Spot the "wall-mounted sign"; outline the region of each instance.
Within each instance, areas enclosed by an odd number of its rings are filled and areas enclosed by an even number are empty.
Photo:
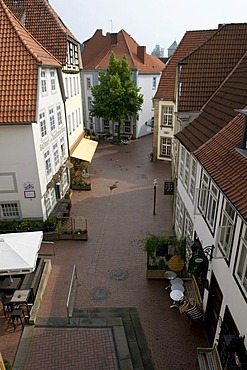
[[[32,191],[24,191],[24,194],[25,198],[32,198],[30,199],[35,198],[36,198],[36,194],[34,190]]]
[[[169,182],[165,181],[164,186],[164,195],[173,195],[174,193],[174,184],[173,182]]]
[[[32,190],[34,189],[34,185],[31,181],[28,181],[24,182],[23,186],[25,191]]]

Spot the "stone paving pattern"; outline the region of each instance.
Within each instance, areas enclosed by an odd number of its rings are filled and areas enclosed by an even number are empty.
[[[74,191],[72,198],[73,206],[71,212],[72,216],[82,215],[88,219],[89,241],[60,241],[55,243],[55,256],[51,256],[52,269],[39,312],[39,318],[66,318],[66,303],[73,266],[76,264],[79,284],[75,304],[75,311],[82,309],[134,307],[138,312],[143,332],[147,341],[153,364],[156,370],[196,370],[196,347],[207,346],[206,338],[201,326],[191,325],[181,317],[178,310],[170,308],[171,301],[168,290],[164,290],[165,281],[146,280],[146,256],[142,249],[141,241],[148,233],[173,234],[172,196],[164,195],[164,180],[170,180],[170,165],[160,161],[149,162],[148,155],[152,147],[152,135],[133,141],[127,146],[116,146],[100,142],[90,168],[92,184],[92,191]],[[68,356],[71,348],[64,338],[64,330],[78,330],[77,336],[84,338],[85,331],[80,328],[76,329],[49,328],[45,329],[38,326],[33,329],[34,337],[31,341],[29,354],[25,369],[35,369],[36,357],[32,350],[34,341],[37,348],[43,348],[44,360],[40,368],[48,369],[50,362],[55,356],[52,346],[47,346],[46,335],[56,335],[56,341]],[[88,344],[88,354],[85,359],[77,350],[81,363],[73,369],[97,370],[104,369],[106,357],[110,362],[111,357],[108,352],[101,360],[97,358],[97,365],[93,365],[101,347],[97,340],[102,336],[102,349],[112,340],[104,341],[108,330],[98,327],[99,333],[97,339],[90,341],[91,329],[87,332]],[[1,318],[0,347],[3,355],[13,361],[21,331],[18,326],[14,334],[13,329],[3,330],[1,325],[6,321]],[[156,177],[158,182],[156,204],[156,214],[153,216],[153,181]],[[57,357],[57,369],[67,369],[62,358]],[[48,247],[43,245],[42,252]]]

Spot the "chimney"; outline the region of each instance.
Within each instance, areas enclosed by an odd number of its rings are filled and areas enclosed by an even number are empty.
[[[119,34],[115,33],[112,33],[110,34],[111,38],[111,45],[117,45],[117,35]]]
[[[145,63],[146,47],[147,46],[138,46],[137,49],[137,56],[141,61],[144,65]]]

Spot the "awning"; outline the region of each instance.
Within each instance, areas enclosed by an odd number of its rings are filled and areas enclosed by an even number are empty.
[[[82,160],[84,161],[91,162],[97,147],[98,143],[98,142],[91,140],[83,138],[82,139],[78,145],[75,149],[71,154],[71,157],[77,158]]]

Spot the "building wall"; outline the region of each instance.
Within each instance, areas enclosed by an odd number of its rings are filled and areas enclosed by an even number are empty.
[[[36,159],[36,153],[33,140],[32,124],[19,126],[1,126],[0,131],[0,157],[5,159],[0,162],[0,204],[18,203],[18,207],[20,212],[20,218],[38,218],[42,217],[41,195],[40,182]],[[35,191],[35,198],[25,198],[25,189]],[[27,186],[30,182],[31,188]]]
[[[214,247],[213,259],[209,265],[207,276],[209,283],[213,272],[223,295],[222,305],[220,311],[220,317],[222,320],[227,306],[229,309],[241,336],[247,335],[247,323],[246,319],[247,303],[247,294],[241,290],[237,282],[235,269],[236,269],[241,239],[241,227],[246,223],[236,211],[236,219],[234,223],[233,233],[232,247],[229,259],[225,258],[218,246],[219,228],[225,196],[218,188],[218,193],[216,209],[216,213],[214,217],[214,225],[210,228],[206,218],[198,207],[199,192],[202,187],[201,182],[201,176],[203,169],[197,161],[197,166],[195,186],[196,190],[193,198],[189,195],[189,191],[185,189],[184,180],[180,177],[181,157],[180,153],[179,164],[180,162],[176,199],[175,230],[178,236],[188,236],[186,221],[185,223],[186,214],[188,214],[192,221],[193,233],[190,233],[190,238],[196,233],[201,243],[203,248],[213,245]],[[208,291],[205,289],[203,303],[205,311],[207,309]],[[221,326],[221,320],[219,319],[218,324],[216,329],[215,340],[219,337]],[[188,190],[191,182],[191,166],[188,172]],[[182,207],[177,205],[178,199],[183,202]],[[182,222],[182,234],[177,226]],[[206,203],[206,207],[209,207],[209,192]],[[183,159],[184,164],[188,151]],[[182,209],[181,214],[177,211]],[[216,187],[218,186],[213,182]]]
[[[70,150],[76,142],[80,136],[84,131],[84,115],[82,101],[82,89],[81,78],[80,73],[72,74],[67,73],[63,73],[63,79],[65,91],[66,100],[65,104],[66,108],[66,112],[67,128],[69,143]]]
[[[151,133],[151,128],[147,125],[151,120],[154,115],[153,103],[152,100],[157,90],[160,78],[160,74],[140,74],[139,72],[138,76],[137,85],[140,89],[140,92],[143,96],[143,103],[141,111],[139,113],[139,119],[136,123],[136,137],[140,137]],[[156,80],[155,88],[153,85],[153,81],[154,77]]]

